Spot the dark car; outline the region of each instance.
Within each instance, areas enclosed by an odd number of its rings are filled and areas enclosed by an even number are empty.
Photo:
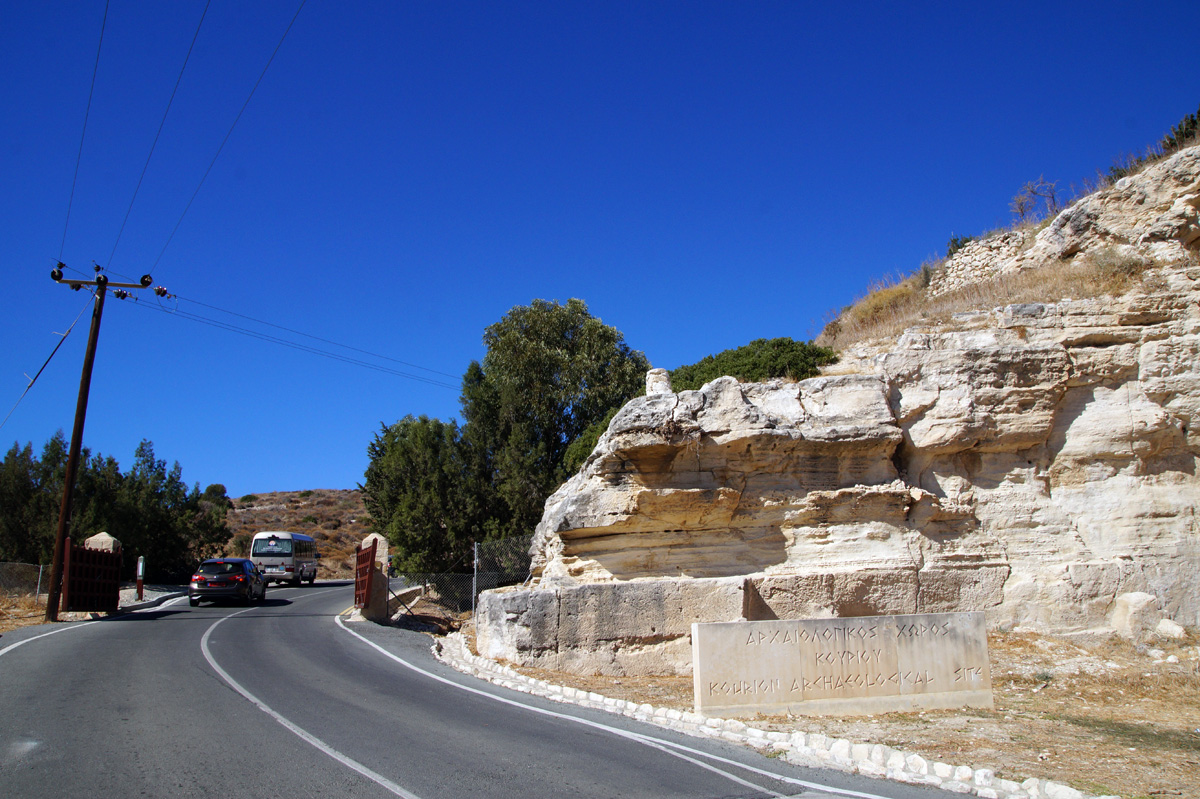
[[[202,599],[235,599],[247,604],[252,600],[264,601],[267,583],[252,561],[244,558],[222,558],[204,560],[192,575],[188,593],[190,606],[197,606]]]

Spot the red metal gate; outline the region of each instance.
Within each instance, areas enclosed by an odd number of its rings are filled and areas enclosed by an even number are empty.
[[[72,544],[69,538],[65,540],[63,582],[61,596],[61,610],[65,612],[115,612],[119,605],[121,553],[90,549]]]
[[[371,593],[376,549],[378,541],[373,539],[369,548],[359,547],[356,551],[355,584],[354,604],[355,608],[364,608],[369,604]]]

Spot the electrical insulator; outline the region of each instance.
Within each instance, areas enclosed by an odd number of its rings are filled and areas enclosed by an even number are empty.
[[[52,270],[51,274],[52,280],[57,281],[62,280],[63,274],[62,267],[66,265],[59,263],[57,267]]]
[[[152,282],[152,276],[148,274],[141,276],[140,283],[142,287],[149,287]]]
[[[154,292],[158,297],[163,297],[167,296],[167,290],[162,286],[158,286],[154,288]]]
[[[123,289],[116,289],[114,292],[114,296],[119,299],[125,299],[130,296],[128,292]]]

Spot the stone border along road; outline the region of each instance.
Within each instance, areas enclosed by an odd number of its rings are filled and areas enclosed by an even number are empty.
[[[697,737],[717,738],[779,755],[792,764],[817,768],[826,768],[913,784],[931,786],[957,793],[977,795],[983,799],[1088,799],[1092,796],[1063,784],[1032,778],[1020,783],[996,777],[991,769],[951,765],[929,761],[917,754],[898,751],[883,745],[858,743],[817,734],[768,732],[756,729],[738,720],[709,717],[694,713],[605,697],[599,694],[556,685],[529,677],[469,651],[465,637],[460,633],[454,633],[436,641],[433,648],[434,657],[460,671],[510,689],[543,697],[555,701],[616,713]],[[1094,799],[1121,799],[1109,796]]]

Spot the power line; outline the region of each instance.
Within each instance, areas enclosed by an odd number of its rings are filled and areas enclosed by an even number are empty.
[[[150,275],[154,271],[169,246],[187,213],[216,162],[223,149],[274,59],[304,6],[307,0],[301,0],[298,8],[288,25],[259,76],[204,173],[200,181],[171,232],[165,244],[149,270]]]
[[[294,341],[178,309],[169,309],[157,304],[135,302],[138,307],[153,309],[167,314],[243,335],[345,363],[451,390],[457,390],[459,386],[432,378],[410,373],[307,345]],[[390,358],[321,339],[317,339],[338,346],[357,351],[375,358],[396,361]],[[271,325],[284,330],[289,330],[276,325]],[[414,367],[420,369],[425,367]]]
[[[176,295],[172,295],[177,299],[254,322],[335,346],[380,359],[389,361],[434,374],[457,380],[459,376],[443,372],[351,346],[259,319],[236,312],[224,309],[195,300]]]
[[[90,299],[72,323],[65,333],[61,334],[60,341],[56,345],[42,366],[29,382],[25,389],[9,412],[0,423],[0,428],[2,428],[31,389],[47,366],[61,347],[83,314],[91,304]]]
[[[107,263],[106,268],[110,265],[120,240],[154,152],[180,84],[196,42],[203,22],[212,0],[207,1],[173,89],[144,165],[119,230]]]
[[[93,95],[100,57],[109,6],[110,1],[106,0],[100,36],[93,71],[88,100],[85,112],[85,116],[70,195],[62,240],[60,247],[59,260],[61,261],[65,246],[65,242],[78,175]]]

